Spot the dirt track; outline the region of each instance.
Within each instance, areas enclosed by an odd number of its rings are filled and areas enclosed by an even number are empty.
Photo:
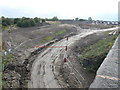
[[[6,68],[4,72],[4,77],[6,81],[8,81],[5,87],[11,87],[15,88],[22,87],[27,87],[26,84],[29,79],[31,79],[31,81],[29,81],[28,87],[31,88],[40,88],[45,87],[50,88],[48,87],[54,88],[63,87],[76,87],[76,88],[85,86],[83,84],[84,80],[81,73],[76,70],[72,64],[70,60],[68,62],[64,63],[63,62],[63,58],[65,53],[65,49],[64,47],[52,48],[48,48],[43,50],[39,52],[38,48],[37,51],[38,51],[37,54],[35,48],[32,47],[36,46],[40,46],[44,43],[40,43],[40,42],[42,38],[50,35],[54,35],[55,33],[64,29],[68,30],[67,31],[67,32],[54,38],[55,39],[59,39],[51,46],[66,46],[66,40],[61,38],[65,37],[63,36],[69,35],[72,31],[74,34],[74,35],[79,33],[80,34],[69,38],[68,42],[68,46],[69,48],[78,40],[84,36],[85,36],[88,34],[92,34],[93,32],[97,32],[97,30],[93,31],[94,30],[90,30],[82,29],[78,26],[66,24],[61,24],[59,25],[54,25],[38,27],[28,28],[17,30],[10,31],[10,33],[6,30],[7,31],[3,31],[3,39],[7,45],[6,44],[6,49],[7,51],[10,47],[13,51],[15,50],[14,54],[16,55],[16,59],[9,64]],[[70,80],[69,82],[66,78],[69,78]],[[31,78],[30,75],[30,68],[31,70]],[[13,68],[11,70],[11,67],[15,67]],[[63,76],[63,72],[65,73]],[[62,68],[63,70],[63,71],[61,70]],[[11,74],[14,73],[14,75]],[[34,52],[35,49],[35,54]],[[34,54],[33,56],[32,53]],[[32,64],[32,69],[31,67]],[[13,83],[16,82],[18,83]]]
[[[64,58],[63,54],[65,53],[65,49],[63,48],[47,48],[45,51],[38,55],[38,56],[34,62],[32,66],[31,73],[31,79],[28,84],[28,87],[31,88],[59,88],[63,87],[61,88],[69,87],[69,84],[66,83],[67,81],[65,83],[60,74],[60,72],[61,67],[63,67],[69,68],[68,71],[69,73],[70,71],[72,76],[73,74],[74,78],[70,78],[74,80],[72,81],[75,81],[77,87],[78,86],[80,88],[84,87],[83,82],[84,82],[84,78],[83,77],[73,66],[69,59],[68,60],[66,63],[63,63],[63,58]],[[83,30],[85,31],[79,34],[74,36],[73,36],[69,38],[68,43],[67,41],[66,43],[66,39],[62,39],[62,40],[58,42],[53,44],[52,46],[66,46],[66,44],[67,42],[67,46],[70,47],[71,47],[73,43],[74,44],[76,40],[80,40],[80,38],[84,37],[91,34],[101,31],[114,30],[112,29],[107,29],[103,30]],[[78,30],[79,32],[79,28],[77,28]],[[71,71],[72,69],[72,73]]]

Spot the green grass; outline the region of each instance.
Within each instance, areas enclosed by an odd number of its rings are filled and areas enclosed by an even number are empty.
[[[45,37],[39,42],[44,43],[46,42],[54,39],[56,35],[57,36],[64,34],[66,31],[66,29],[65,29],[63,30],[62,30],[55,32],[53,36],[50,35]]]
[[[7,30],[10,29],[6,26],[2,26],[2,30]]]
[[[110,34],[108,33],[115,31],[113,30],[114,31],[110,31],[102,32],[105,34]]]
[[[63,34],[67,31],[64,29],[65,30],[61,30],[55,33],[56,36]]]
[[[102,40],[101,40],[94,44],[90,46],[85,48],[85,49],[79,57],[80,64],[84,65],[82,66],[85,67],[88,71],[92,72],[96,72],[96,71],[99,67],[102,62],[111,48],[114,43],[114,42],[117,37],[117,35],[113,36],[110,36]]]
[[[48,36],[44,37],[41,41],[42,42],[44,42],[52,40],[54,37],[52,36]]]
[[[10,30],[10,31],[18,29],[18,28],[15,24],[11,26],[14,26],[14,28],[10,26],[12,25],[5,26],[2,26],[2,30]]]
[[[48,41],[53,39],[53,36],[48,36],[43,39]]]
[[[3,73],[2,75],[2,70],[4,70],[4,68],[8,66],[10,63],[10,62],[14,60],[14,55],[9,53],[6,55],[2,54],[2,52],[4,53],[4,51],[2,51],[0,54],[2,59],[1,58],[0,67],[0,90],[2,89],[2,86],[5,86],[7,81],[3,81],[2,79]]]
[[[10,53],[6,54],[8,55],[3,55],[2,58],[3,70],[4,68],[5,67],[10,63],[10,62],[14,60],[14,55]]]
[[[109,34],[111,32],[116,31],[118,34],[118,29],[114,29],[116,30],[108,31],[102,32],[105,34]]]

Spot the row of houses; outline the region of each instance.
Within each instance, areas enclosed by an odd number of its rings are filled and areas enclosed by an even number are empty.
[[[117,21],[105,21],[95,20],[97,21],[93,20],[92,23],[93,24],[99,24],[112,25],[118,25],[120,23]]]
[[[76,21],[73,19],[65,19],[63,20],[59,20],[61,23],[66,24],[92,24],[90,23],[94,24],[98,24],[111,25],[119,25],[120,23],[120,22],[116,21],[106,21],[100,20],[96,20],[88,21],[90,20],[80,21]]]

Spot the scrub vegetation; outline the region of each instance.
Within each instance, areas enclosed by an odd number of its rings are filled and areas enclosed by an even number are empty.
[[[44,43],[48,41],[52,40],[56,37],[60,35],[62,35],[66,33],[67,32],[66,29],[62,29],[64,30],[60,30],[56,32],[52,35],[47,36],[43,38],[40,42],[44,42]]]

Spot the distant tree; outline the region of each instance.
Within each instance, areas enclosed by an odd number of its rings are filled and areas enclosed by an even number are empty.
[[[51,18],[47,19],[49,18],[44,19],[47,21],[53,21],[53,19],[49,19]]]
[[[6,18],[2,17],[2,25],[5,26],[11,25],[14,24],[14,20],[10,18]]]
[[[27,17],[18,18],[12,19],[14,18],[6,18],[3,16],[1,17],[2,25],[2,26],[6,26],[15,24],[19,27],[29,27],[34,26],[39,23],[40,23],[40,20],[42,19],[35,17],[34,19],[32,18],[25,18]],[[42,20],[42,22],[45,22],[45,20]]]
[[[12,25],[14,24],[14,19],[12,18],[8,18],[11,26]]]
[[[49,19],[47,18],[44,19],[47,21],[49,21]]]
[[[42,23],[46,22],[45,21],[45,19],[42,19]]]
[[[30,19],[29,22],[30,22],[30,26],[35,26],[36,23],[35,22],[33,19]]]
[[[45,19],[41,19],[37,17],[33,18],[29,18],[24,17],[20,18],[20,20],[16,19],[15,20],[14,22],[16,23],[17,21],[17,26],[20,27],[29,27],[37,25],[40,23],[44,23],[45,21]]]
[[[27,17],[22,17],[21,21],[22,19],[22,21],[31,19]]]
[[[14,24],[16,24],[22,19],[18,18],[15,18],[14,20]]]
[[[51,19],[54,21],[58,21],[58,20],[57,16],[55,16]]]
[[[21,21],[18,21],[17,24],[18,27],[22,27],[22,25]]]
[[[90,17],[89,16],[88,21],[92,21],[92,18]]]
[[[84,19],[79,19],[79,21],[87,21]]]
[[[7,25],[6,21],[5,23],[3,19],[2,22],[2,26],[7,26]]]
[[[31,22],[29,21],[31,20],[26,20],[25,19],[26,27],[30,27],[33,26]]]
[[[34,19],[33,19],[28,18],[30,19],[26,18],[23,19],[22,17],[22,20],[18,21],[17,26],[20,27],[29,27],[37,25],[36,24]]]
[[[2,26],[7,26],[7,24],[4,16],[0,17],[2,18]]]
[[[25,21],[24,20],[20,20],[19,22],[18,20],[17,26],[20,27],[26,27],[27,26]]]
[[[26,18],[27,17],[22,17],[21,20],[25,20]]]
[[[28,24],[25,20],[20,23],[22,23],[22,27],[28,27]]]
[[[3,16],[0,18],[5,19],[5,17]]]
[[[40,23],[40,18],[36,17],[34,19],[35,23]]]
[[[79,19],[80,18],[75,18],[75,21],[78,21]]]

